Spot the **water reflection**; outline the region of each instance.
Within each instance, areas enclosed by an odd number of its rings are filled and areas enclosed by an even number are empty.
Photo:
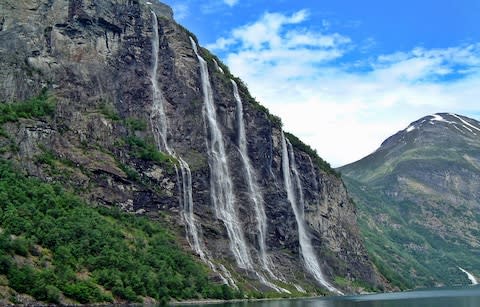
[[[367,295],[357,296],[313,299],[298,299],[271,301],[241,302],[210,305],[206,304],[194,305],[189,305],[192,307],[419,307],[480,307],[480,285],[475,287],[427,290],[396,293]]]
[[[355,305],[336,305],[334,301],[330,300],[308,299],[304,299],[298,300],[295,299],[291,300],[268,301],[250,302],[244,302],[230,303],[210,305],[206,304],[199,305],[194,307],[229,307],[314,307],[312,306],[319,307],[354,306]]]

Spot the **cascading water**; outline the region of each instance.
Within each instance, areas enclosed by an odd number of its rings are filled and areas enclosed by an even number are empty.
[[[151,116],[151,123],[154,130],[154,135],[160,150],[174,156],[179,160],[179,164],[182,180],[177,180],[181,185],[180,191],[182,196],[180,202],[182,209],[182,214],[186,223],[188,241],[192,247],[202,260],[206,261],[205,253],[202,250],[193,213],[193,202],[191,178],[191,173],[188,164],[182,159],[176,156],[168,144],[167,137],[168,124],[166,115],[164,109],[164,104],[165,100],[158,86],[157,78],[159,47],[159,41],[158,20],[156,14],[152,11],[154,35],[152,42],[153,66],[151,75],[151,79],[153,91],[153,102]],[[176,166],[177,174],[177,179],[179,179],[178,170]]]
[[[155,131],[154,135],[159,146],[161,150],[165,150],[167,153],[172,154],[167,142],[167,119],[164,110],[164,103],[165,99],[163,95],[158,86],[157,78],[158,76],[158,72],[159,40],[158,19],[155,13],[152,10],[152,20],[153,24],[154,36],[152,39],[152,45],[153,65],[151,75],[151,80],[153,92],[153,103],[152,107],[151,120],[154,120],[155,124],[156,125],[152,125]]]
[[[213,59],[214,64],[216,68],[220,73],[224,74],[224,70],[220,67],[215,59]]]
[[[234,80],[231,80],[233,88],[234,97],[237,103],[237,113],[239,132],[239,136],[238,143],[240,155],[245,169],[245,175],[250,196],[253,203],[257,222],[258,240],[262,265],[267,271],[273,275],[270,270],[266,250],[266,243],[267,221],[263,203],[263,198],[256,183],[255,176],[247,151],[247,145],[244,121],[243,116],[243,107],[241,99],[239,95],[237,84]]]
[[[316,174],[315,173],[315,168],[313,164],[313,162],[310,156],[308,156],[309,161],[311,169],[311,173],[312,177],[314,191],[318,192],[319,190],[319,188]]]
[[[152,11],[152,18],[154,34],[152,42],[153,65],[151,75],[151,80],[153,92],[153,101],[151,114],[150,118],[153,129],[155,139],[159,149],[175,157],[179,162],[178,167],[175,166],[177,177],[177,182],[182,185],[178,188],[181,196],[180,201],[180,205],[182,209],[182,216],[185,222],[188,242],[192,248],[199,256],[214,272],[218,272],[216,267],[210,259],[203,247],[203,243],[200,237],[194,214],[193,205],[192,180],[191,171],[188,163],[175,153],[169,146],[167,138],[168,123],[164,108],[165,97],[159,88],[157,79],[159,47],[159,42],[158,19],[155,13]],[[229,272],[224,267],[220,267],[223,274],[219,274],[224,283],[229,284],[235,288],[237,288]],[[177,169],[180,168],[180,173]]]
[[[234,256],[239,267],[244,269],[253,270],[252,262],[237,213],[235,209],[235,202],[233,190],[233,186],[229,171],[223,136],[217,121],[215,108],[213,98],[213,94],[209,78],[207,63],[198,53],[196,42],[190,37],[192,47],[200,63],[200,69],[204,102],[203,114],[206,120],[208,128],[207,148],[210,167],[210,187],[211,195],[217,218],[223,222],[227,230],[230,243],[230,248]]]
[[[478,285],[478,281],[473,274],[472,274],[464,269],[460,267],[458,267],[462,272],[466,274],[472,285]]]
[[[325,279],[321,270],[319,263],[312,246],[305,226],[303,209],[304,205],[303,187],[302,187],[296,164],[292,146],[282,132],[282,166],[284,181],[288,199],[292,207],[297,223],[300,249],[304,262],[305,267],[319,283],[330,291],[339,294],[343,294]],[[294,177],[295,182],[292,182],[292,172]]]
[[[257,223],[258,240],[261,264],[263,269],[274,279],[278,279],[271,269],[273,265],[268,257],[266,250],[267,216],[266,217],[263,199],[262,195],[257,184],[256,176],[247,152],[247,144],[244,120],[243,117],[243,105],[238,91],[238,87],[235,81],[231,79],[234,97],[237,104],[237,115],[239,131],[238,132],[239,137],[238,141],[239,151],[245,170],[245,178],[247,182],[248,190],[251,200],[253,204]],[[258,273],[259,280],[263,283],[279,292],[291,293],[287,290],[279,287],[267,281],[265,277]]]

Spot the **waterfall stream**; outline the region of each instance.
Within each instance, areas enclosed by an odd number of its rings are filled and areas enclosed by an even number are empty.
[[[203,114],[207,124],[208,136],[206,141],[210,168],[210,191],[217,218],[223,222],[226,228],[228,234],[231,250],[239,267],[245,269],[254,270],[253,266],[240,221],[235,208],[235,200],[233,190],[233,185],[229,170],[224,141],[222,133],[218,124],[207,64],[198,52],[196,42],[190,37],[192,47],[200,63],[200,71],[204,103]]]
[[[164,96],[159,88],[157,79],[158,75],[159,36],[158,25],[158,19],[155,13],[152,12],[154,35],[152,42],[152,49],[154,63],[152,68],[151,79],[153,91],[153,102],[150,120],[153,128],[156,142],[161,150],[173,156],[179,160],[180,173],[182,180],[179,180],[179,175],[178,168],[176,165],[177,176],[177,180],[181,186],[180,190],[181,194],[180,202],[182,210],[182,214],[186,224],[187,234],[188,241],[195,252],[200,256],[202,260],[207,261],[206,256],[202,249],[193,213],[193,203],[191,173],[188,164],[180,157],[175,154],[168,144],[167,137],[168,123],[164,108],[165,100]]]
[[[310,165],[312,178],[314,191],[317,192],[319,192],[319,186],[316,173],[315,172],[315,168],[312,160],[310,156],[308,156],[309,161]]]
[[[213,59],[214,64],[216,68],[220,73],[224,74],[224,71],[219,65],[215,59]]]
[[[167,141],[167,136],[168,124],[164,109],[164,105],[165,99],[162,92],[159,88],[157,79],[158,75],[159,40],[158,19],[155,13],[152,10],[152,17],[154,36],[152,39],[152,45],[153,65],[151,74],[150,74],[153,92],[153,102],[151,116],[151,121],[156,124],[151,126],[154,128],[154,134],[157,139],[157,143],[161,150],[163,150],[169,154],[172,154]]]
[[[478,285],[478,281],[473,274],[472,274],[464,269],[460,267],[458,267],[462,272],[466,274],[472,285]]]
[[[238,87],[235,81],[231,80],[234,95],[237,105],[238,135],[239,135],[238,144],[242,163],[245,169],[245,177],[247,184],[249,195],[254,206],[254,210],[257,224],[258,237],[259,253],[262,268],[274,279],[280,279],[273,273],[272,269],[273,265],[267,254],[266,242],[267,224],[267,219],[265,211],[263,197],[257,184],[257,180],[255,172],[251,164],[247,149],[247,143],[243,113],[243,105],[238,91]],[[290,291],[277,286],[267,280],[264,276],[257,272],[257,275],[262,283],[280,292],[290,293]]]
[[[313,276],[317,282],[326,288],[330,291],[339,294],[343,294],[326,280],[322,272],[317,258],[314,252],[305,224],[304,213],[303,209],[305,204],[304,200],[303,189],[296,165],[294,154],[292,146],[282,132],[282,166],[284,181],[288,199],[291,205],[296,219],[298,230],[298,234],[301,254],[303,258],[305,267]]]
[[[247,182],[248,190],[251,200],[254,205],[254,209],[257,222],[258,241],[260,252],[260,256],[263,268],[272,275],[273,275],[270,269],[270,262],[267,256],[266,249],[266,243],[267,221],[263,202],[263,198],[256,183],[255,174],[248,156],[247,149],[247,145],[244,121],[243,116],[243,106],[239,94],[237,85],[234,80],[231,80],[233,88],[233,92],[237,105],[237,115],[239,131],[239,138],[238,143],[240,155],[245,169],[245,178]]]
[[[175,166],[180,195],[180,205],[183,219],[186,227],[187,239],[191,247],[198,255],[213,271],[218,273],[223,282],[230,285],[235,288],[237,287],[230,274],[223,266],[219,268],[223,273],[219,273],[217,267],[211,260],[204,247],[194,214],[194,208],[192,188],[192,177],[190,168],[187,162],[185,161],[170,148],[167,138],[168,124],[164,106],[165,99],[157,81],[158,73],[159,39],[158,18],[152,10],[152,18],[154,34],[152,42],[153,65],[151,75],[151,80],[153,92],[153,101],[150,119],[153,132],[158,149],[169,154],[178,160],[178,166]]]

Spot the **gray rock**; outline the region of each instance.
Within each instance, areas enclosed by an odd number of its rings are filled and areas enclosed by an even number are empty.
[[[125,141],[129,136],[153,141],[152,127],[134,132],[128,125],[128,118],[149,123],[152,100],[151,81],[153,24],[150,9],[158,15],[160,42],[158,82],[166,100],[165,109],[169,126],[168,140],[175,152],[192,167],[194,210],[209,252],[216,261],[227,264],[228,268],[235,270],[234,259],[230,252],[227,233],[222,223],[217,220],[210,201],[209,168],[207,161],[205,123],[202,116],[203,102],[198,61],[191,47],[188,31],[173,21],[170,7],[156,1],[120,0],[5,0],[0,3],[0,102],[21,101],[38,95],[45,86],[56,99],[56,111],[52,118],[24,121],[8,125],[8,132],[14,136],[20,150],[3,156],[19,161],[31,174],[47,180],[57,180],[78,188],[78,192],[91,201],[110,206],[117,206],[129,212],[156,217],[161,213],[168,216],[174,230],[184,226],[179,207],[178,178],[171,166],[140,159]],[[354,280],[362,280],[375,286],[383,282],[369,261],[361,240],[356,222],[356,212],[340,179],[312,166],[306,153],[296,149],[296,156],[306,195],[306,218],[316,251],[329,281],[339,276]],[[249,156],[260,180],[259,184],[264,197],[268,222],[267,245],[277,271],[290,283],[315,286],[303,267],[300,256],[296,222],[284,188],[281,169],[280,128],[265,111],[255,106],[242,88]],[[253,258],[258,257],[254,211],[249,199],[237,146],[236,107],[229,78],[217,71],[212,60],[208,61],[217,113],[232,171],[237,208]],[[59,160],[58,164],[73,173],[70,177],[49,172],[48,167],[34,161],[46,148]],[[238,273],[247,278],[247,284],[257,285],[256,276],[238,269]],[[206,51],[200,51],[208,59]]]

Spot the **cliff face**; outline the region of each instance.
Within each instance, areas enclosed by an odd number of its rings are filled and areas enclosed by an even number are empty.
[[[199,48],[199,57],[195,54],[189,32],[174,22],[171,9],[163,4],[138,0],[68,0],[8,0],[0,2],[0,102],[15,103],[37,96],[45,90],[55,101],[55,112],[51,118],[26,118],[4,122],[1,140],[3,158],[14,160],[30,174],[47,181],[62,182],[93,203],[119,207],[126,211],[149,216],[169,225],[179,233],[179,240],[212,267],[212,275],[235,286],[243,285],[260,289],[297,289],[310,289],[320,286],[304,267],[299,242],[297,221],[285,188],[285,174],[282,169],[282,132],[280,123],[253,100],[244,86],[239,84],[239,96],[243,103],[247,155],[254,173],[248,176],[240,148],[238,102],[234,96],[230,74],[224,65],[219,69],[213,57],[207,50]],[[356,210],[348,196],[341,180],[294,143],[293,154],[300,180],[297,195],[303,194],[302,209],[308,235],[325,278],[337,288],[351,291],[361,282],[375,286],[383,284],[369,261],[356,225]],[[245,251],[251,258],[251,266],[241,266],[235,255],[228,221],[219,217],[219,209],[211,204],[220,191],[213,189],[215,156],[208,149],[213,138],[212,122],[207,121],[205,98],[205,81],[198,57],[205,58],[208,70],[215,113],[229,175],[233,209],[237,219],[231,225],[244,236]],[[260,202],[252,199],[252,181],[261,196]],[[264,232],[259,226],[262,207],[266,218]],[[54,162],[45,163],[44,155],[49,155]],[[262,239],[266,250],[262,255]],[[193,202],[188,201],[190,189]]]

